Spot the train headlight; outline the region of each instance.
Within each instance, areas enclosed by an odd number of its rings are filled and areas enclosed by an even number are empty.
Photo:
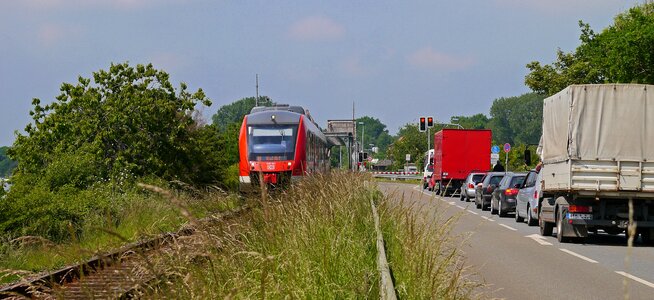
[[[272,115],[271,118],[272,121],[274,122],[276,118],[276,116],[274,115]]]
[[[289,170],[291,168],[292,164],[293,163],[289,162],[287,164]]]
[[[255,163],[253,162],[251,162],[251,167],[254,171],[255,165]]]

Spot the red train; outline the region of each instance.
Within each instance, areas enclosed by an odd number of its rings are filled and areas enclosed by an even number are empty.
[[[288,184],[293,180],[311,173],[327,172],[330,166],[329,155],[329,147],[327,139],[319,127],[304,108],[297,106],[280,105],[272,107],[255,107],[244,117],[239,136],[239,190],[248,191],[259,188],[261,175],[265,184],[275,186]]]

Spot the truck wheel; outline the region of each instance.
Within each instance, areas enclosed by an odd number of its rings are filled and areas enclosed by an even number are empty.
[[[527,225],[530,226],[536,226],[538,221],[532,217],[531,209],[529,205],[527,205]]]
[[[543,220],[542,216],[539,215],[539,220],[540,234],[543,236],[551,236],[553,232],[553,224],[551,223],[549,223]],[[540,215],[540,210],[539,213]]]
[[[558,209],[557,214],[557,218],[556,222],[557,226],[557,240],[561,243],[566,243],[570,240],[566,237],[564,237],[562,233],[563,229],[563,216],[562,209]]]

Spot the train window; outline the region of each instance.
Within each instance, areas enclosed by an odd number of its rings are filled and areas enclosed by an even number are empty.
[[[248,127],[248,140],[249,160],[254,161],[270,161],[293,160],[296,140],[297,125],[254,125]]]

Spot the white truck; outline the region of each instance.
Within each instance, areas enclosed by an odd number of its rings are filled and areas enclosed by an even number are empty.
[[[620,234],[632,224],[644,242],[652,244],[654,236],[654,85],[624,84],[602,84],[598,85],[573,85],[544,100],[543,113],[543,129],[539,151],[542,161],[542,197],[539,204],[539,225],[541,235],[551,235],[555,226],[557,230],[557,239],[561,242],[584,239],[590,232],[595,233],[600,229],[609,234]]]

